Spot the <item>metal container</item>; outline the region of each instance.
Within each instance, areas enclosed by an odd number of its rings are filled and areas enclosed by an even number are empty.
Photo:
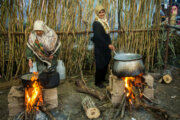
[[[117,53],[114,57],[114,62],[112,71],[114,75],[118,76],[116,77],[121,77],[136,76],[140,74],[140,73],[144,73],[144,65],[142,60],[142,56],[138,54],[130,53]]]
[[[35,81],[31,81],[31,77],[34,75],[31,73],[27,73],[21,76],[22,83],[24,87],[32,87],[32,86],[34,82]]]

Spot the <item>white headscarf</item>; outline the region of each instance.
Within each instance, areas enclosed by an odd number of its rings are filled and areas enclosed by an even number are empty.
[[[38,20],[34,22],[33,30],[29,37],[29,41],[28,41],[32,46],[37,38],[39,42],[42,43],[45,48],[49,51],[51,51],[55,49],[55,47],[57,40],[57,35],[54,30],[53,30],[46,25],[43,21]],[[42,36],[38,36],[36,33],[36,30],[40,30],[44,32]]]

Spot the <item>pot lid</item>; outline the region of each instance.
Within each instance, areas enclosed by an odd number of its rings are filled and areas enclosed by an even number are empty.
[[[130,53],[117,53],[114,57],[115,60],[124,61],[131,61],[138,60],[142,59],[142,56],[140,54]]]

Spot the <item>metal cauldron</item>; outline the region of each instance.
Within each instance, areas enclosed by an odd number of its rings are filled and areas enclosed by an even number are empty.
[[[140,73],[144,73],[144,65],[142,60],[142,56],[138,54],[132,53],[117,53],[114,57],[114,62],[112,71],[114,75],[118,76],[116,77],[121,77],[136,76],[140,74]]]

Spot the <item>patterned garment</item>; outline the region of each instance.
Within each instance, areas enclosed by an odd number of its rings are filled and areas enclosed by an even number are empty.
[[[40,60],[48,64],[48,66],[51,66],[51,59],[49,59],[49,56],[53,55],[58,49],[59,48],[61,44],[59,40],[57,39],[58,37],[54,31],[54,30],[51,29],[44,24],[44,22],[40,21],[36,21],[34,24],[34,28],[32,32],[33,33],[30,33],[29,39],[27,43],[27,45]],[[40,36],[37,35],[35,30],[41,30],[45,32]]]

